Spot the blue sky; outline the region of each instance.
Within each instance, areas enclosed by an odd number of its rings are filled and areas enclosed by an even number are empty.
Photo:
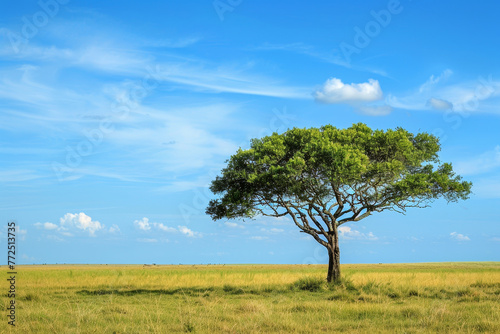
[[[498,261],[500,252],[499,207],[500,203],[500,90],[499,3],[492,1],[324,1],[209,0],[205,1],[107,1],[45,0],[1,3],[0,14],[0,221],[16,221],[19,227],[17,263],[327,263],[325,251],[311,238],[306,237],[287,219],[258,218],[254,221],[212,221],[203,211],[212,196],[207,187],[224,165],[225,160],[240,147],[248,148],[250,139],[296,127],[318,127],[327,123],[343,129],[359,121],[381,130],[401,126],[413,132],[426,131],[442,138],[441,161],[451,162],[458,173],[474,184],[471,199],[458,203],[434,202],[430,209],[409,209],[406,215],[385,212],[341,229],[341,262],[348,263],[455,261]],[[0,234],[5,242],[6,228]]]

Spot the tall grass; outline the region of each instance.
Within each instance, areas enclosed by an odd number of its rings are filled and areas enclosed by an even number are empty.
[[[328,285],[325,280],[326,267],[309,265],[199,266],[61,266],[22,266],[18,268],[17,331],[28,333],[180,333],[185,332],[208,333],[294,333],[345,332],[353,333],[384,332],[388,333],[401,332],[423,333],[430,332],[500,332],[500,263],[442,263],[437,264],[379,265],[346,265],[342,267],[344,279],[340,284]],[[12,331],[5,320],[0,325],[1,333]],[[10,300],[2,293],[2,301],[5,308]]]

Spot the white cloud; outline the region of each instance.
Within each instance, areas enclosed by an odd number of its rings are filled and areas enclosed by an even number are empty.
[[[383,94],[378,81],[370,78],[367,83],[358,83],[344,84],[339,78],[332,78],[327,80],[322,89],[315,92],[314,96],[316,101],[329,104],[342,103],[348,103],[348,104],[364,102],[370,102],[382,99]]]
[[[341,51],[337,49],[326,51],[328,52],[317,51],[315,47],[299,42],[301,43],[275,44],[265,43],[258,47],[251,49],[253,50],[282,51],[286,51],[309,56],[322,61],[358,71],[368,72],[379,75],[388,76],[386,72],[382,70],[353,64],[347,61]]]
[[[27,234],[27,230],[25,230],[21,229],[19,225],[18,225],[14,228],[16,229],[16,233],[18,237],[19,240],[23,240],[24,241]]]
[[[266,240],[269,238],[265,236],[253,236],[251,237],[250,238],[250,239],[255,240],[260,240],[258,241]]]
[[[145,217],[140,220],[135,220],[134,225],[139,229],[145,231],[162,231],[172,233],[180,232],[182,234],[188,237],[201,237],[202,235],[201,233],[193,231],[185,226],[179,226],[176,228],[168,226],[162,223],[150,222],[148,218]]]
[[[254,74],[250,65],[242,69],[238,66],[226,67],[191,59],[182,62],[180,57],[166,57],[156,63],[144,55],[155,51],[144,52],[138,48],[127,53],[128,48],[114,48],[110,40],[108,51],[103,47],[85,45],[60,53],[65,56],[57,57],[49,52],[47,61],[37,66],[5,66],[0,69],[0,98],[23,106],[9,111],[6,106],[0,114],[0,129],[17,130],[33,133],[57,133],[63,138],[71,138],[76,143],[82,143],[85,139],[82,133],[99,129],[101,120],[111,123],[113,130],[106,134],[106,143],[113,146],[112,153],[115,164],[94,164],[86,156],[82,159],[85,163],[59,173],[49,169],[33,170],[29,167],[0,171],[0,182],[26,181],[55,176],[64,181],[75,180],[89,175],[128,181],[141,181],[154,178],[165,180],[165,172],[172,176],[172,185],[162,182],[166,189],[171,188],[184,190],[193,188],[199,184],[190,177],[191,173],[206,170],[215,166],[220,170],[220,161],[237,150],[238,146],[233,139],[223,135],[222,129],[231,131],[244,128],[238,119],[246,106],[238,102],[231,103],[219,100],[218,94],[212,94],[213,100],[202,98],[198,101],[177,97],[175,102],[161,99],[147,104],[141,101],[156,95],[161,96],[164,89],[207,91],[214,93],[213,89],[187,85],[187,81],[200,81],[203,87],[213,85],[216,92],[225,91],[223,86],[238,92],[244,91],[281,96],[302,96],[311,100],[311,87],[299,88],[280,86],[275,79]],[[83,92],[73,85],[63,85],[57,81],[48,79],[52,70],[63,69],[67,66],[93,71],[101,70],[111,75],[104,85],[89,84],[90,90]],[[150,88],[143,99],[132,97],[142,92],[144,80],[153,86],[151,76],[158,81],[159,89]],[[126,115],[117,115],[115,105],[124,105],[132,110]],[[38,65],[40,59],[39,54],[25,54],[28,61]],[[92,153],[101,153],[104,145],[95,144]],[[61,153],[56,162],[65,166],[65,156]],[[132,165],[119,162],[130,159],[136,162]],[[181,175],[188,179],[176,182]],[[179,85],[175,84],[176,79],[182,81]]]
[[[119,229],[118,225],[114,224],[109,228],[109,232],[112,233],[119,233],[120,231],[120,227]]]
[[[178,228],[179,232],[180,232],[188,237],[201,237],[201,233],[197,232],[195,232],[185,226],[178,226]]]
[[[357,230],[355,230],[348,226],[340,226],[338,229],[340,237],[342,237],[346,239],[347,240],[357,239],[364,240],[378,240],[378,236],[377,238],[372,232],[370,232],[366,234],[361,232]]]
[[[452,232],[451,234],[450,232],[450,237],[458,241],[470,241],[470,239],[469,237],[462,234],[460,234],[456,232]]]
[[[77,214],[67,213],[64,217],[60,218],[60,225],[62,229],[76,228],[80,230],[87,231],[89,232],[90,236],[95,236],[95,232],[101,230],[104,226],[98,221],[94,221],[88,216],[82,212]]]
[[[116,40],[110,40],[99,44],[87,41],[66,49],[59,49],[52,47],[40,47],[30,43],[26,49],[19,55],[14,55],[9,48],[0,50],[0,54],[16,59],[20,57],[26,61],[38,61],[42,59],[47,62],[51,61],[58,67],[75,67],[110,74],[125,75],[131,77],[142,77],[146,76],[145,69],[155,69],[151,71],[158,82],[167,82],[175,84],[180,88],[197,91],[234,93],[264,96],[305,99],[310,98],[308,87],[296,87],[279,84],[276,79],[257,74],[250,73],[246,68],[253,66],[245,64],[234,66],[228,66],[212,63],[203,59],[196,59],[173,55],[161,54],[162,61],[158,61],[154,52],[145,50],[135,45],[117,45]],[[187,46],[190,41],[186,40],[187,42],[176,44],[180,46]],[[130,36],[126,36],[127,41]]]
[[[145,217],[140,220],[135,220],[133,224],[141,230],[147,231],[151,229],[150,223],[148,218]]]
[[[449,78],[453,73],[450,69],[445,69],[440,75],[436,77],[433,75],[423,84],[419,87],[419,92],[422,93],[429,90],[434,86],[441,81],[443,81]]]
[[[50,223],[51,222],[42,223],[44,224],[38,222],[38,223],[33,224],[38,228],[42,228],[48,230],[55,230],[59,228],[60,227],[56,224]]]
[[[192,237],[194,236],[194,232],[188,228],[184,226],[178,226],[180,232],[188,236],[188,237]]]
[[[395,108],[399,108],[409,110],[425,110],[432,109],[449,112],[452,111],[459,114],[464,117],[468,117],[470,112],[478,112],[499,113],[498,105],[500,101],[498,98],[500,95],[500,81],[494,81],[491,75],[488,78],[480,77],[475,80],[466,81],[450,84],[445,84],[445,80],[453,73],[449,70],[447,70],[437,77],[433,76],[417,90],[402,96],[396,96],[389,94],[385,100],[387,104]],[[488,100],[492,102],[488,104],[483,102]],[[434,97],[439,95],[439,98]]]
[[[171,227],[169,227],[165,225],[162,223],[155,223],[155,226],[159,229],[163,231],[170,232],[176,232],[177,230],[175,228]]]
[[[453,105],[451,102],[441,99],[435,98],[431,98],[427,101],[427,105],[437,110],[449,110],[453,109]]]

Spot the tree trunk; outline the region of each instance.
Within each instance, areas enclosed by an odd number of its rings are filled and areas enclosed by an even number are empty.
[[[328,251],[329,261],[327,280],[328,283],[336,282],[334,283],[340,282],[341,275],[340,270],[340,253],[339,248],[338,237],[336,234],[329,243]]]

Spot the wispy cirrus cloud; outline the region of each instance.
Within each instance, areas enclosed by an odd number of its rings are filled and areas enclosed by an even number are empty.
[[[384,70],[357,65],[347,61],[339,49],[334,49],[327,51],[318,51],[318,48],[301,42],[297,42],[293,43],[281,44],[265,43],[251,50],[264,51],[278,51],[289,52],[307,56],[321,61],[357,71],[367,72],[383,76],[389,76]]]
[[[49,132],[62,141],[58,161],[63,164],[69,153],[65,152],[68,143],[74,143],[69,149],[76,150],[75,145],[85,143],[85,134],[99,128],[99,123],[104,120],[112,125],[113,131],[103,136],[103,143],[92,147],[91,156],[100,154],[105,146],[112,145],[115,161],[132,160],[150,167],[130,169],[127,164],[117,163],[116,167],[106,166],[84,156],[82,164],[70,168],[71,174],[59,179],[67,181],[76,180],[86,176],[94,176],[133,181],[162,175],[166,172],[188,173],[209,167],[237,149],[237,144],[222,136],[218,130],[242,127],[241,122],[231,121],[232,116],[241,111],[242,104],[230,103],[219,98],[221,93],[299,99],[311,99],[310,92],[312,88],[295,86],[261,73],[252,64],[223,64],[211,60],[185,56],[179,49],[196,45],[200,39],[196,37],[147,41],[135,40],[118,32],[101,36],[98,29],[82,37],[71,40],[48,26],[46,39],[50,40],[51,33],[57,35],[56,43],[44,44],[37,40],[30,41],[18,54],[6,45],[0,46],[0,52],[5,61],[0,67],[0,128],[10,131],[26,132],[43,136]],[[29,173],[23,167],[24,173],[8,179],[26,180],[55,175],[52,170]],[[122,103],[129,105],[131,110],[125,117],[113,115],[113,106]],[[164,99],[165,92],[175,92],[178,103]],[[142,94],[143,85],[151,85],[144,97],[138,99],[131,95]],[[79,79],[61,81],[60,77],[72,78],[72,73],[77,73]],[[201,103],[192,102],[194,96],[198,96]],[[178,97],[187,94],[191,97],[185,100]],[[184,184],[184,189],[191,189],[194,185]],[[136,149],[128,150],[130,144]],[[151,162],[157,167],[151,168]]]
[[[388,94],[385,100],[386,104],[394,108],[410,110],[427,110],[431,109],[441,111],[452,111],[463,113],[474,112],[499,113],[500,99],[500,81],[496,80],[490,75],[485,78],[481,76],[476,80],[472,80],[449,83],[454,71],[447,69],[437,76],[432,75],[424,84],[405,95],[401,94],[400,95]],[[487,100],[490,104],[486,104]]]
[[[455,164],[455,168],[458,174],[463,175],[476,175],[486,173],[493,171],[498,170],[500,171],[500,145],[497,145],[493,150],[489,150],[474,157],[470,157],[466,160],[460,161]]]
[[[445,69],[442,73],[436,76],[435,75],[431,75],[429,79],[419,87],[419,93],[423,93],[430,90],[435,87],[435,85],[439,83],[440,82],[447,80],[453,73],[453,71],[449,69]]]
[[[113,41],[109,43],[81,45],[62,49],[52,46],[48,47],[29,44],[21,54],[12,53],[9,47],[0,48],[0,54],[12,60],[20,60],[48,64],[58,69],[77,68],[124,77],[144,77],[147,72],[153,72],[155,80],[176,85],[178,89],[194,90],[198,92],[219,93],[229,93],[275,97],[281,97],[301,99],[310,99],[310,87],[298,87],[282,83],[279,79],[260,74],[257,70],[245,64],[239,66],[218,64],[206,59],[184,57],[171,54],[156,54],[154,50],[143,50],[138,47],[118,44]]]
[[[441,99],[434,98],[430,98],[427,102],[427,106],[429,106],[434,109],[439,110],[449,110],[453,109],[453,105],[451,102]]]

